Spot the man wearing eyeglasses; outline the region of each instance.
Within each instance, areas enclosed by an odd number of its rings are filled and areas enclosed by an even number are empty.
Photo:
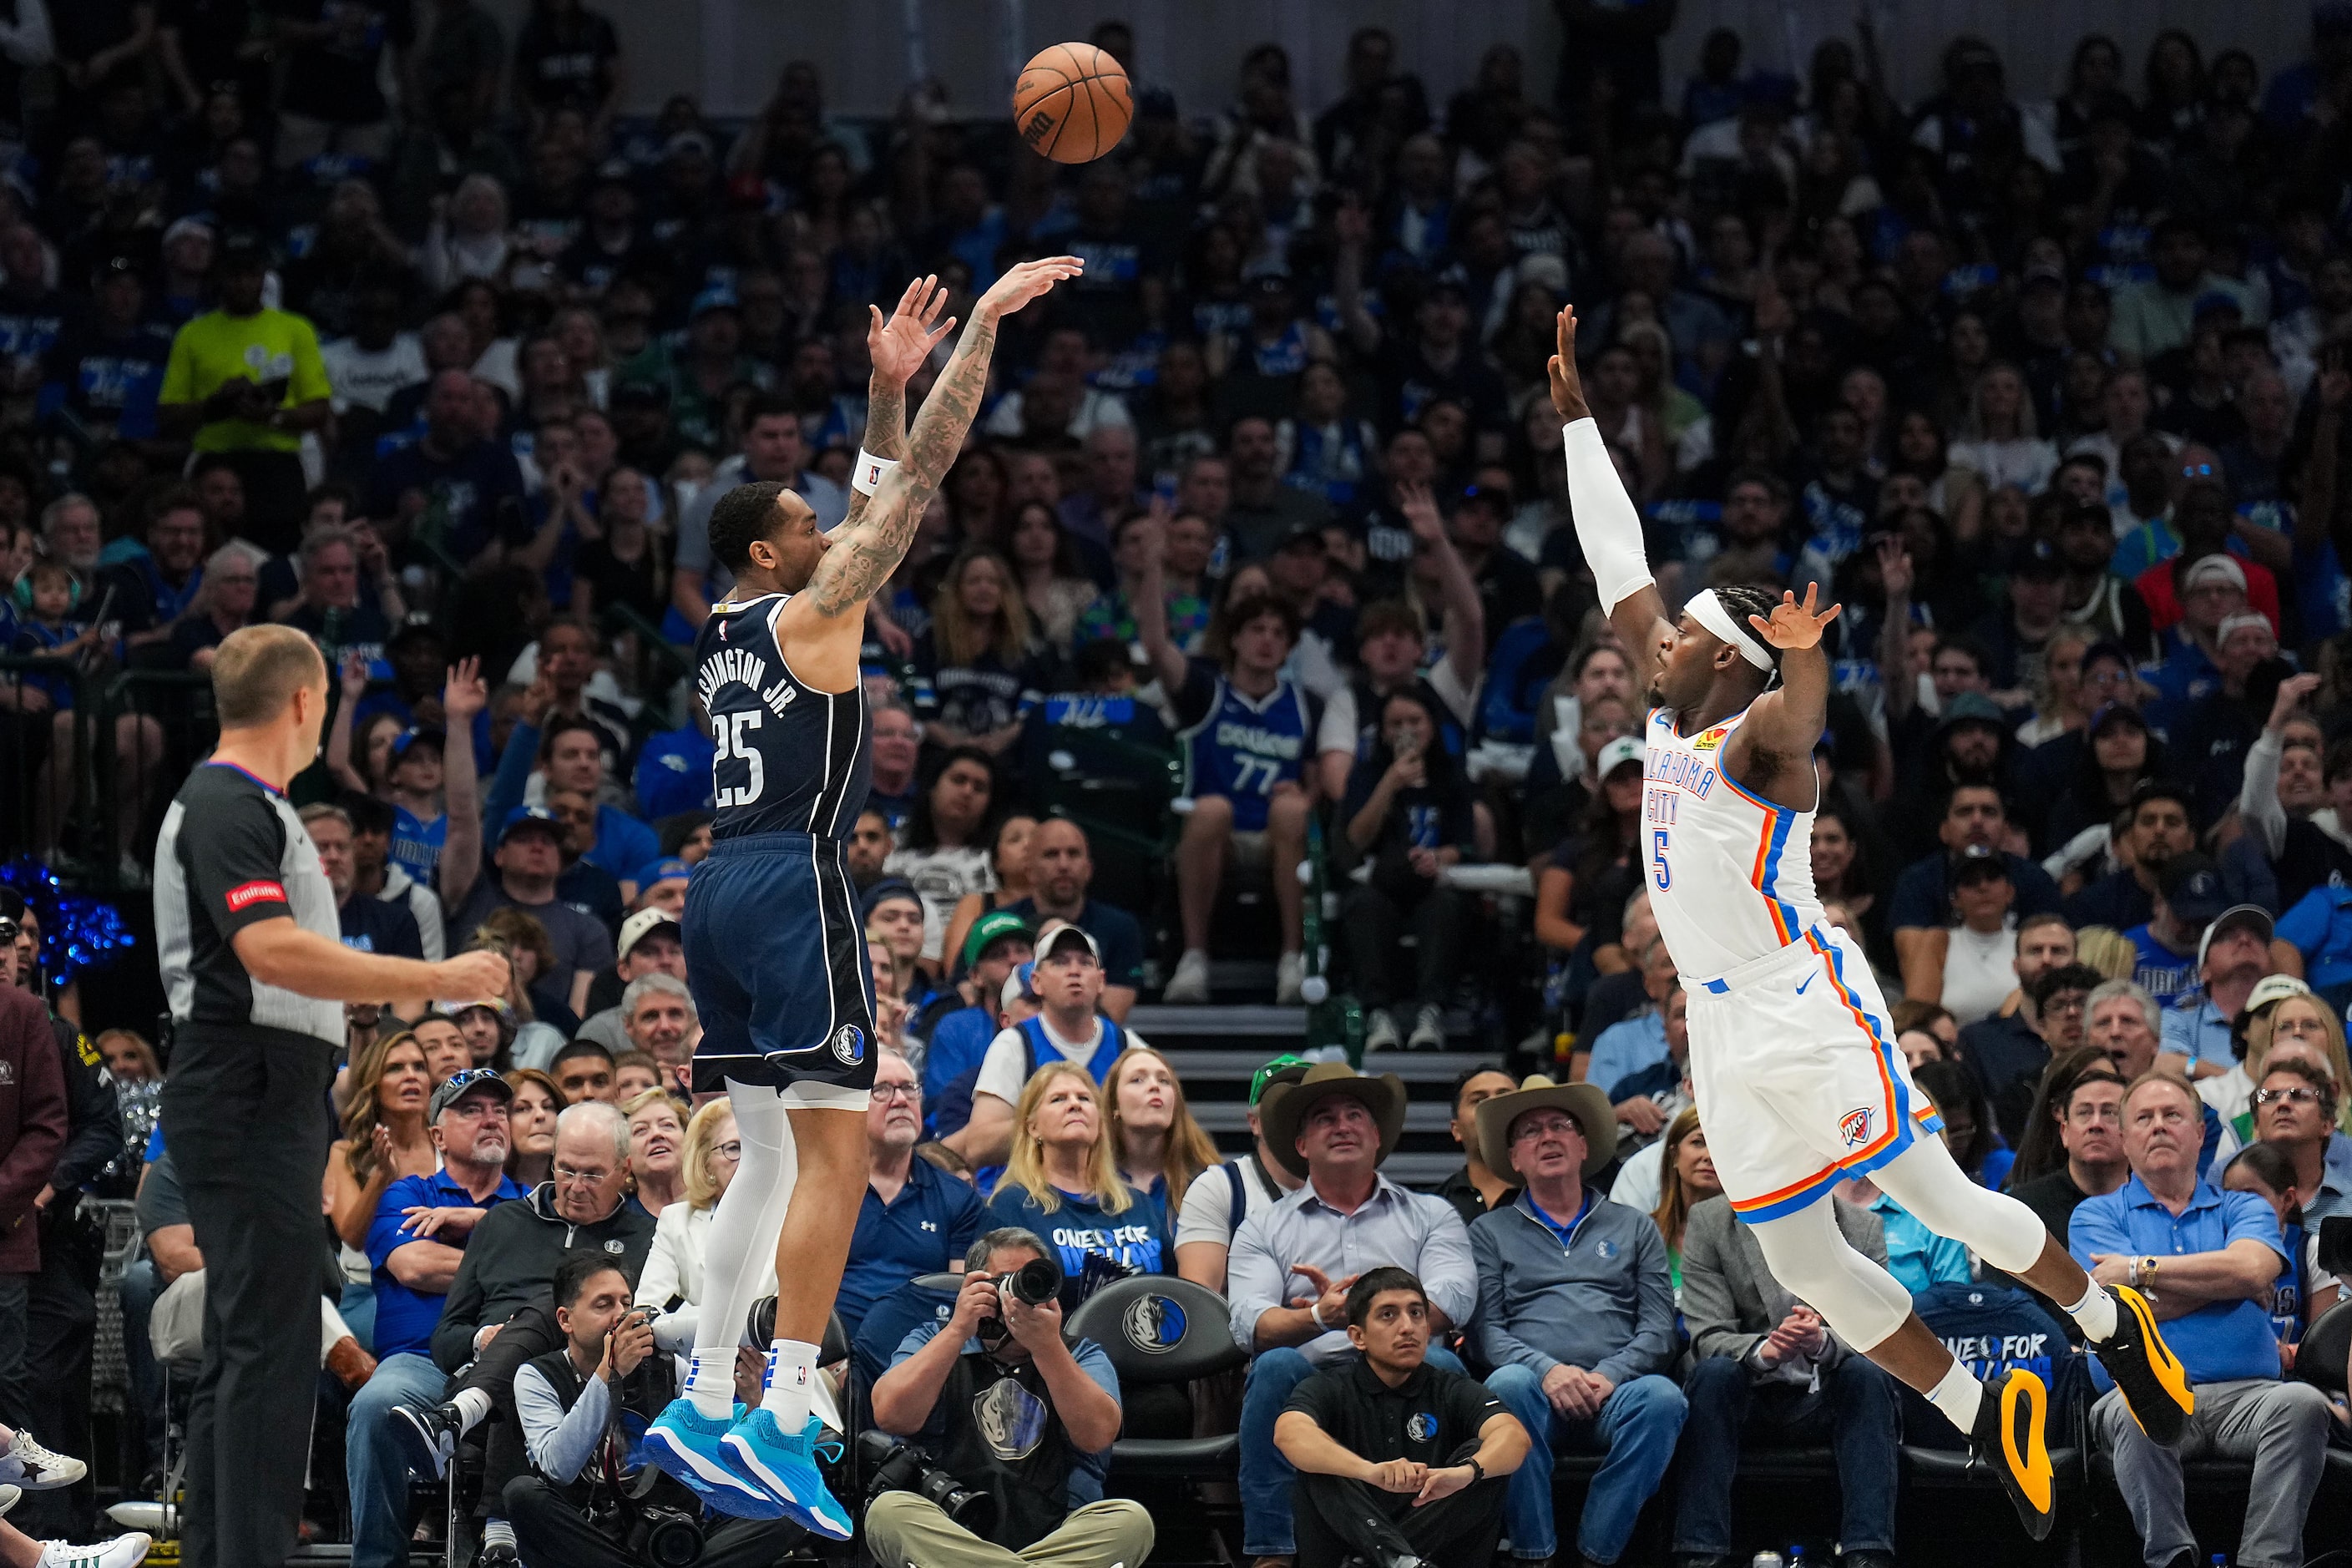
[[[922,1132],[923,1094],[914,1069],[901,1054],[886,1050],[878,1056],[866,1118],[870,1171],[835,1310],[853,1341],[869,1308],[909,1280],[926,1274],[960,1271],[964,1252],[984,1226],[984,1209],[974,1188],[912,1152]]]
[[[513,1091],[493,1070],[468,1068],[436,1086],[428,1103],[427,1131],[442,1159],[439,1171],[394,1181],[380,1198],[367,1240],[377,1306],[378,1373],[353,1397],[346,1426],[346,1448],[353,1521],[352,1560],[357,1568],[391,1568],[405,1560],[409,1471],[394,1408],[426,1409],[442,1399],[448,1379],[430,1356],[431,1337],[476,1227],[499,1204],[527,1195],[504,1172],[511,1140],[508,1111]]]
[[[2330,1418],[2326,1396],[2312,1384],[2280,1381],[2280,1355],[2269,1315],[2273,1282],[2291,1265],[2275,1212],[2259,1194],[2224,1191],[2198,1173],[2204,1109],[2188,1083],[2168,1072],[2151,1071],[2130,1085],[2123,1102],[2123,1143],[2131,1175],[2116,1192],[2084,1200],[2070,1222],[2070,1250],[2102,1284],[2134,1286],[2147,1298],[2195,1396],[2179,1453],[2159,1447],[2141,1429],[2100,1365],[2090,1370],[2102,1394],[2091,1415],[2095,1439],[2113,1455],[2116,1480],[2140,1539],[2147,1568],[2190,1568],[2202,1560],[2185,1516],[2181,1458],[2216,1457],[2252,1461],[2239,1561],[2285,1564],[2301,1563],[2305,1520],[2322,1475]]]
[[[392,1413],[409,1468],[420,1475],[439,1479],[463,1436],[498,1412],[502,1415],[488,1436],[485,1495],[498,1497],[507,1481],[524,1472],[526,1458],[510,1394],[514,1374],[524,1363],[566,1343],[554,1314],[552,1279],[567,1253],[584,1248],[605,1253],[633,1281],[641,1272],[655,1233],[654,1219],[626,1202],[628,1126],[616,1108],[593,1100],[570,1105],[559,1115],[551,1180],[520,1199],[497,1207],[478,1221],[431,1337],[432,1357],[443,1371],[461,1377],[444,1403],[424,1408],[401,1405]],[[502,1520],[492,1520],[479,1561],[487,1568],[515,1568],[512,1531]]]

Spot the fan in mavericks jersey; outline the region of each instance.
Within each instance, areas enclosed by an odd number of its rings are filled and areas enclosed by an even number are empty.
[[[829,537],[804,500],[774,481],[739,486],[719,500],[709,521],[713,556],[734,575],[731,599],[714,607],[696,643],[695,681],[713,731],[713,850],[689,881],[682,928],[688,978],[705,1031],[696,1060],[698,1089],[730,1093],[742,1144],[741,1163],[705,1243],[706,1277],[686,1390],[648,1429],[644,1445],[655,1462],[719,1511],[743,1517],[787,1517],[825,1538],[848,1540],[853,1523],[815,1469],[809,1387],[867,1178],[866,1120],[876,1049],[870,974],[845,845],[866,801],[872,753],[858,662],[868,604],[898,567],[919,518],[962,444],[982,395],[999,321],[1083,269],[1076,258],[1053,258],[1012,268],[987,291],[908,434],[904,429],[904,384],[955,321],[932,326],[946,300],[934,278],[910,284],[889,320],[871,310],[869,423],[847,517]],[[772,1260],[778,1284],[773,1341],[761,1407],[735,1420],[732,1370],[738,1343]]]
[[[1145,547],[1145,569],[1133,600],[1139,637],[1183,728],[1178,736],[1184,763],[1184,793],[1192,802],[1175,856],[1184,948],[1161,999],[1169,1004],[1209,1002],[1208,935],[1224,866],[1237,853],[1268,866],[1282,933],[1276,1000],[1280,1005],[1298,1003],[1303,974],[1303,888],[1292,870],[1304,859],[1307,817],[1316,775],[1307,768],[1317,724],[1306,692],[1280,672],[1301,631],[1296,611],[1275,598],[1246,591],[1227,600],[1223,619],[1228,645],[1222,670],[1193,664],[1169,637],[1163,584],[1165,537],[1153,537]]]
[[[1849,1343],[1929,1400],[1968,1436],[1976,1460],[2000,1478],[2030,1535],[2045,1538],[2054,1516],[2053,1480],[2045,1439],[2049,1390],[2031,1371],[2014,1367],[1980,1382],[1917,1316],[1903,1286],[1844,1242],[1827,1199],[1837,1181],[1864,1173],[1934,1231],[1964,1241],[1990,1263],[2067,1307],[2152,1439],[2177,1447],[2193,1405],[2185,1370],[2163,1344],[2150,1304],[2135,1289],[2095,1282],[2021,1202],[1975,1185],[1952,1159],[1891,1037],[1885,1005],[1859,948],[1824,920],[1804,854],[1814,807],[1782,805],[1817,795],[1812,753],[1824,728],[1832,679],[1822,636],[1840,610],[1743,585],[1701,592],[1672,616],[1645,563],[1642,529],[1580,388],[1572,307],[1560,310],[1549,384],[1563,433],[1571,516],[1602,603],[1651,700],[1640,838],[1654,912],[1689,995],[1690,1070],[1717,1173],[1734,1209],[1750,1225],[1772,1275]]]

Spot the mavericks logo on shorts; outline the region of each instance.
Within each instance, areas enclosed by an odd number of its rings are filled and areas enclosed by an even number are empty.
[[[1839,1127],[1842,1139],[1848,1147],[1860,1147],[1869,1142],[1873,1117],[1872,1108],[1863,1107],[1846,1112],[1840,1120]]]
[[[841,1064],[846,1067],[854,1067],[863,1060],[865,1053],[865,1037],[862,1030],[855,1025],[845,1025],[831,1037],[830,1051]]]

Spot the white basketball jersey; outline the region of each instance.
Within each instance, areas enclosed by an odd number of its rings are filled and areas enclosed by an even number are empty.
[[[1776,805],[1745,789],[1719,768],[1719,758],[1745,712],[1685,739],[1676,733],[1672,710],[1660,708],[1648,715],[1641,849],[1647,865],[1652,908],[1678,970],[1690,981],[1714,977],[1786,947],[1823,918],[1811,872],[1810,838],[1813,812]]]

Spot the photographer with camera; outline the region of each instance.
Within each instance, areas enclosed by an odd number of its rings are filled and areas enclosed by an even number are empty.
[[[804,1533],[798,1526],[781,1521],[733,1520],[704,1532],[699,1504],[678,1485],[656,1472],[624,1470],[631,1445],[621,1420],[624,1409],[646,1419],[658,1413],[668,1395],[667,1381],[639,1373],[655,1355],[651,1310],[632,1308],[630,1279],[610,1257],[598,1250],[568,1253],[554,1273],[555,1316],[566,1344],[524,1363],[514,1375],[513,1394],[532,1472],[509,1480],[502,1496],[524,1562],[592,1568],[676,1568],[690,1562],[707,1568],[761,1568],[773,1562]]]
[[[946,1475],[921,1476],[921,1465],[883,1464],[866,1518],[867,1547],[882,1568],[1007,1568],[1050,1560],[1059,1568],[1104,1568],[1143,1562],[1156,1538],[1150,1514],[1133,1500],[1101,1500],[1104,1463],[1122,1421],[1118,1379],[1107,1354],[1091,1341],[1065,1342],[1058,1298],[1061,1271],[1051,1248],[1032,1231],[1011,1226],[984,1233],[967,1252],[964,1282],[949,1319],[924,1322],[908,1333],[870,1395],[874,1425],[885,1432],[921,1440]],[[995,1502],[992,1521],[984,1503],[953,1495],[956,1483]],[[919,1490],[882,1489],[915,1482]]]

